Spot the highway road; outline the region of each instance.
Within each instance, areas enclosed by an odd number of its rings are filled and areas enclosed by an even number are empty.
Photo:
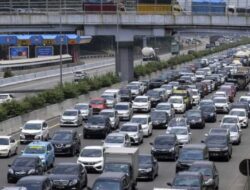
[[[246,180],[244,176],[239,173],[238,166],[241,160],[250,156],[250,137],[250,129],[243,129],[242,143],[238,146],[233,146],[233,152],[232,159],[228,162],[217,160],[215,162],[219,172],[220,181],[219,190],[243,190],[244,185]],[[151,190],[155,187],[166,187],[166,182],[171,182],[175,174],[175,162],[171,161],[164,162],[159,162],[159,176],[152,182],[138,182],[138,190]],[[200,143],[200,141],[204,139],[204,134],[212,128],[219,126],[219,121],[224,116],[220,113],[217,117],[217,123],[206,123],[206,127],[203,129],[192,129],[192,143]],[[0,182],[0,186],[14,185],[12,184],[7,184],[6,174],[8,169],[7,165],[11,163],[15,157],[13,157],[8,159],[4,158],[0,159],[1,160],[0,169],[1,173]],[[140,153],[150,153],[151,148],[149,144],[158,135],[165,133],[165,130],[159,130],[153,129],[153,135],[149,138],[144,139],[144,143],[139,146]],[[102,145],[101,139],[90,139],[86,140],[82,138],[82,142],[82,147],[89,145]],[[59,129],[58,123],[59,119],[58,118],[49,121],[50,129],[50,134],[52,134]],[[56,163],[65,162],[76,162],[77,157],[56,157]],[[99,174],[88,174],[88,178],[89,186],[91,186]],[[239,97],[246,93],[242,91],[237,93],[235,100],[236,102]],[[77,128],[78,132],[82,137],[82,132],[83,128]],[[20,145],[19,153],[24,147],[24,145]],[[206,97],[206,98],[210,98],[211,94]],[[16,136],[18,137],[18,133]]]

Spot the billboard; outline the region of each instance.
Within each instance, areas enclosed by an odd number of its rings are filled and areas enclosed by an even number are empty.
[[[19,47],[9,47],[9,59],[25,59],[29,57],[29,47],[27,46],[21,46]]]
[[[53,56],[54,55],[54,51],[53,46],[37,46],[35,50],[35,55],[36,57],[40,57]]]

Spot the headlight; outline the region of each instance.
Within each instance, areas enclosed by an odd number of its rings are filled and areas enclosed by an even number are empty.
[[[14,174],[14,170],[11,168],[9,168],[8,173],[13,174]]]
[[[102,161],[99,161],[94,164],[102,164]]]
[[[21,132],[20,137],[24,138],[26,136],[22,133]]]
[[[44,164],[46,161],[47,160],[43,157],[42,156],[41,160]]]
[[[78,180],[76,179],[72,180],[71,180],[69,184],[70,185],[76,185],[78,182]]]
[[[215,181],[211,178],[209,179],[206,181],[205,180],[205,185],[212,185],[214,182]]]
[[[224,147],[226,148],[222,148],[222,151],[228,151],[228,147]]]
[[[152,168],[148,168],[144,170],[147,172],[151,172],[152,170]]]
[[[63,145],[67,148],[70,148],[71,146],[71,144],[70,144]]]
[[[34,169],[30,169],[28,172],[28,174],[33,174],[37,171]]]
[[[202,121],[201,117],[198,121],[198,122],[202,122]]]
[[[173,147],[168,151],[174,152],[175,150],[175,148]]]
[[[155,151],[156,150],[153,146],[151,149],[151,151]]]
[[[138,138],[138,134],[134,134],[133,136],[134,138]]]

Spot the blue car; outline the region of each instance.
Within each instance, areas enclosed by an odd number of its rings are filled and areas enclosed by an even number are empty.
[[[38,141],[34,141],[27,145],[22,153],[22,155],[29,156],[39,156],[42,161],[44,168],[45,171],[49,168],[53,167],[55,159],[54,147],[53,146],[51,142]]]

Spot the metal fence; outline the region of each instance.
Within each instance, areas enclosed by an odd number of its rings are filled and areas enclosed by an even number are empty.
[[[213,3],[213,0],[207,0],[201,3],[194,0],[174,0],[170,1],[156,0],[0,0],[0,14],[50,14],[57,13],[61,11],[62,14],[82,14],[86,13],[109,14],[114,14],[118,12],[121,14],[133,13],[138,14],[164,14],[187,15],[193,14],[200,15],[250,15],[250,0],[226,0],[220,3]]]

